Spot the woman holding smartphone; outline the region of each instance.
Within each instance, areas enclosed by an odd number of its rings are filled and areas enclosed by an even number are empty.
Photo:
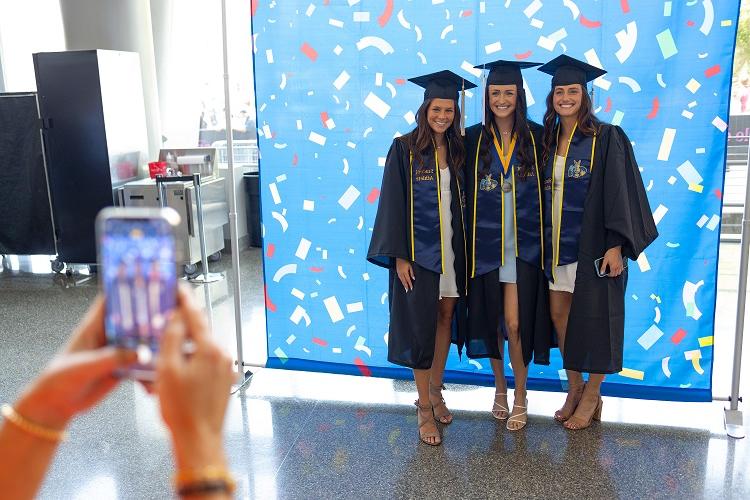
[[[453,418],[442,397],[444,369],[452,338],[457,344],[463,336],[463,314],[456,314],[456,304],[465,294],[466,279],[465,238],[463,215],[462,170],[465,155],[460,125],[461,121],[458,105],[459,90],[476,87],[449,70],[409,79],[425,89],[423,102],[417,113],[417,126],[415,130],[393,141],[387,156],[377,214],[367,257],[370,262],[389,269],[389,290],[390,322],[388,342],[388,358],[390,362],[413,369],[418,395],[416,404],[420,441],[430,445],[440,445],[441,439],[435,422],[450,424]]]
[[[626,259],[634,260],[658,235],[630,141],[620,127],[602,123],[593,114],[592,103],[587,92],[587,83],[607,72],[562,54],[538,69],[552,76],[552,88],[546,100],[547,108],[544,118],[543,154],[545,169],[545,270],[550,281],[550,310],[568,379],[568,391],[565,403],[554,415],[569,430],[583,429],[600,418],[602,406],[600,388],[606,374],[619,372],[622,368],[624,325],[624,296],[627,279]],[[583,373],[589,373],[588,381],[584,384]]]
[[[507,419],[506,428],[513,431],[522,429],[527,423],[526,383],[529,364],[533,356],[537,364],[548,364],[551,340],[546,283],[543,272],[543,251],[542,186],[540,181],[538,157],[543,127],[528,120],[525,94],[521,69],[540,65],[536,63],[499,60],[476,67],[489,69],[484,98],[484,117],[482,122],[467,129],[466,138],[467,146],[466,187],[468,204],[469,264],[467,355],[472,358],[489,358],[495,378],[496,390],[492,414],[498,421]],[[515,385],[513,409],[509,411],[503,360],[504,339],[507,335]]]

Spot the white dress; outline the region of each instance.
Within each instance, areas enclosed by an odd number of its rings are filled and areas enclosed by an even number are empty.
[[[452,240],[453,232],[452,227],[451,198],[451,174],[449,168],[440,168],[441,203],[442,250],[444,259],[444,273],[440,275],[439,289],[440,291],[440,298],[447,297],[459,297],[457,288],[454,263],[455,257],[452,247]]]
[[[565,157],[556,154],[554,169],[554,177],[552,197],[552,234],[553,256],[557,255],[559,242],[557,236],[559,228],[560,214],[560,197],[562,194],[562,187],[563,177],[565,173]],[[554,267],[554,275],[555,279],[554,283],[550,282],[549,289],[555,291],[560,291],[572,293],[574,292],[577,262]]]
[[[499,281],[503,283],[516,283],[517,279],[516,272],[516,259],[515,224],[514,209],[513,188],[510,192],[504,193],[503,197],[504,211],[504,245],[503,256],[504,263],[499,269]],[[511,174],[509,180],[514,189],[514,179]],[[500,179],[498,189],[500,189],[505,179]]]

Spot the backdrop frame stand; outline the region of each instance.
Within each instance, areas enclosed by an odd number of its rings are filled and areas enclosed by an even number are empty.
[[[750,242],[750,172],[746,180],[745,202],[743,214],[741,244],[741,255],[738,287],[737,312],[735,330],[734,355],[733,363],[731,391],[729,398],[729,407],[725,408],[724,415],[725,430],[728,436],[737,439],[745,438],[746,432],[744,427],[743,414],[739,407],[739,402],[743,401],[739,393],[745,316]],[[748,143],[748,152],[747,169],[750,170],[750,143]]]
[[[230,239],[233,275],[233,291],[237,356],[235,363],[237,367],[238,377],[237,383],[231,390],[232,394],[243,388],[251,379],[252,371],[244,371],[246,364],[243,359],[242,326],[242,315],[240,289],[240,276],[239,247],[237,221],[236,188],[233,155],[233,131],[232,133],[228,57],[228,41],[226,15],[226,0],[221,0],[222,41],[223,71],[225,109],[225,124],[227,147],[227,156],[230,188],[229,211]]]

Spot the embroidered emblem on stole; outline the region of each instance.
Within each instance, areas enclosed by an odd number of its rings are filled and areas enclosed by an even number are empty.
[[[583,177],[588,173],[588,169],[584,166],[581,165],[581,160],[574,160],[573,164],[569,165],[567,177],[570,178],[579,178]]]
[[[495,189],[498,185],[498,181],[492,179],[491,173],[488,173],[485,177],[481,179],[479,189],[485,191],[491,191]]]

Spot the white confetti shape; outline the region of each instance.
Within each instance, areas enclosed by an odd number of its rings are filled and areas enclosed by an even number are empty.
[[[653,217],[654,219],[655,225],[658,225],[668,211],[668,208],[662,204],[660,204],[653,213]]]
[[[691,79],[685,86],[690,92],[694,94],[700,89],[701,85],[699,82],[694,79],[691,78]]]
[[[315,210],[315,204],[314,200],[303,200],[303,210],[306,211],[311,211],[311,212]]]
[[[301,120],[296,120],[296,124],[297,130],[302,130],[303,127],[302,122]]]
[[[325,146],[326,142],[326,137],[313,131],[311,131],[308,137],[309,140],[321,146]]]
[[[331,130],[335,128],[335,123],[333,119],[329,117],[324,123],[327,129]]]
[[[343,48],[339,45],[336,45],[333,50],[334,53],[338,56],[343,52]]]
[[[662,330],[656,325],[652,325],[648,330],[645,331],[637,341],[641,346],[645,350],[649,350],[664,334]]]
[[[618,31],[615,35],[620,47],[615,54],[620,63],[624,63],[629,58],[633,52],[637,42],[637,26],[636,22],[632,21],[627,24],[625,30]]]
[[[287,83],[286,73],[282,73],[281,76],[281,81],[279,87],[279,88],[283,90],[286,87]]]
[[[276,183],[270,183],[269,185],[269,189],[271,193],[272,198],[275,204],[277,205],[281,203],[281,197],[280,197]]]
[[[351,184],[340,198],[339,197],[338,203],[347,211],[357,199],[360,195],[360,191]]]
[[[337,271],[339,275],[340,276],[344,279],[347,279],[347,277],[343,270],[343,266],[339,265],[337,268]]]
[[[542,29],[544,26],[544,22],[539,19],[535,18],[533,18],[532,20],[531,18],[530,25],[533,27],[537,29]]]
[[[670,357],[666,357],[662,359],[661,367],[662,365],[662,370],[666,377],[669,378],[671,377],[671,372],[669,368],[669,363]]]
[[[377,72],[375,76],[375,85],[378,86],[382,86],[383,84],[383,73],[381,72]]]
[[[567,37],[567,32],[564,27],[547,36],[540,36],[537,45],[549,51],[554,50],[556,44],[562,40]]]
[[[701,33],[707,36],[710,34],[712,26],[714,21],[715,15],[712,0],[703,0],[702,4],[704,8],[705,13],[703,22],[700,29]]]
[[[694,115],[692,112],[685,110],[683,110],[681,114],[684,118],[688,119],[692,119]]]
[[[367,36],[360,39],[356,44],[358,50],[361,51],[367,48],[372,47],[377,48],[384,55],[390,54],[395,52],[392,46],[387,41],[382,38],[374,36]]]
[[[363,281],[369,281],[370,278],[369,273],[363,273],[362,275]]]
[[[651,270],[651,267],[649,262],[644,251],[638,257],[636,261],[638,265],[641,272],[643,273],[647,272]]]
[[[488,55],[498,52],[502,50],[502,46],[500,41],[499,41],[486,45],[485,46],[485,53]]]
[[[336,323],[344,319],[344,316],[342,311],[335,296],[331,296],[323,300],[325,306],[330,318],[333,323]]]
[[[310,4],[307,9],[306,11],[306,15],[307,17],[311,17],[314,12],[316,8],[317,7],[313,4]]]
[[[665,128],[660,146],[657,157],[658,160],[663,161],[668,161],[676,134],[677,130],[672,128]]]
[[[542,7],[543,5],[541,0],[533,0],[524,10],[523,12],[526,17],[529,18],[533,17]]]
[[[337,90],[341,90],[346,84],[350,79],[350,75],[347,71],[343,70],[334,81],[333,85]]]
[[[359,312],[363,311],[363,303],[361,302],[356,302],[354,303],[350,303],[346,305],[347,312],[350,313]]]
[[[451,32],[454,28],[452,24],[447,26],[442,30],[440,37],[440,38],[444,40],[446,38],[447,34]]]
[[[714,231],[717,227],[720,221],[720,217],[715,214],[714,214],[706,226],[706,228],[712,231]]]
[[[342,159],[343,164],[343,168],[342,173],[345,173],[343,174],[348,175],[349,169],[349,164],[347,159],[345,158]]]
[[[347,330],[347,334],[346,332],[347,337],[350,337],[353,332],[357,330],[356,325],[351,325]]]
[[[304,300],[305,296],[305,293],[293,287],[290,293],[291,293],[291,295],[300,300]]]
[[[287,338],[286,343],[290,345],[296,340],[296,336],[292,334]]]
[[[403,115],[404,118],[409,125],[411,125],[415,123],[416,119],[414,113],[411,111],[409,111]]]
[[[364,352],[370,357],[371,357],[372,353],[370,348],[364,345],[366,341],[365,337],[360,336],[357,341],[354,347],[355,350],[359,351]]]
[[[365,106],[372,111],[382,119],[386,117],[391,108],[391,106],[386,103],[376,95],[370,92],[367,96],[364,102]]]
[[[278,283],[284,277],[290,274],[295,274],[297,271],[297,264],[286,264],[277,270],[273,277],[273,281]]]
[[[370,22],[370,12],[366,12],[365,11],[361,12],[354,12],[353,15],[353,21],[363,23]]]
[[[311,245],[311,241],[304,238],[301,238],[296,251],[294,255],[302,260],[306,260],[307,255],[309,251]]]
[[[478,68],[474,68],[475,65],[465,60],[464,60],[461,65],[461,69],[471,74],[477,78],[481,77],[482,70]]]
[[[285,218],[283,214],[279,213],[280,212],[273,211],[272,214],[272,218],[273,218],[279,222],[282,228],[282,232],[285,232],[288,228],[288,223]]]
[[[294,323],[298,324],[303,318],[307,327],[309,327],[311,323],[310,317],[304,308],[298,305],[297,305],[289,319]]]
[[[343,21],[331,18],[329,20],[329,25],[339,28],[343,29],[344,27],[344,23]]]
[[[724,120],[717,116],[713,119],[712,123],[719,131],[723,133],[726,132],[727,128],[727,124]]]
[[[589,64],[598,68],[603,68],[599,57],[595,49],[591,48],[584,53],[584,57]],[[612,84],[605,76],[600,76],[594,80],[593,84],[598,87],[606,91],[609,90]]]
[[[634,79],[630,77],[624,76],[618,78],[619,82],[624,84],[628,86],[634,94],[642,90],[640,84]]]
[[[273,64],[274,62],[273,52],[272,49],[267,49],[266,52],[267,63],[269,64]]]
[[[695,299],[696,294],[699,288],[704,285],[704,281],[702,280],[697,283],[693,283],[689,281],[686,281],[683,287],[683,304],[685,308],[687,317],[697,320],[702,316],[702,312],[698,308]]]
[[[700,185],[703,180],[702,176],[701,176],[690,161],[687,160],[677,168],[678,173],[679,173],[688,185]]]

